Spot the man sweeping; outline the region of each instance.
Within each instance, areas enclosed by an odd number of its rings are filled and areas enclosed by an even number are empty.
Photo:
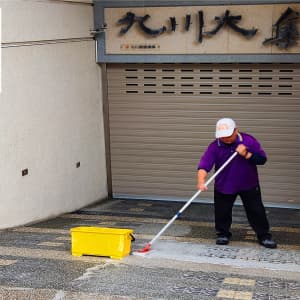
[[[262,147],[257,139],[250,135],[239,131],[234,120],[230,118],[223,118],[218,121],[216,125],[216,139],[208,146],[199,163],[198,168],[198,189],[202,191],[207,191],[206,180],[207,176],[214,166],[216,172],[232,154],[236,151],[239,155],[234,158],[215,179],[214,197],[215,226],[217,237],[216,244],[220,245],[224,245],[228,244],[232,235],[230,231],[232,220],[232,209],[237,196],[240,196],[249,222],[256,234],[260,244],[267,248],[276,248],[277,244],[272,238],[264,206],[262,202],[257,166],[265,164],[267,160],[266,154]]]

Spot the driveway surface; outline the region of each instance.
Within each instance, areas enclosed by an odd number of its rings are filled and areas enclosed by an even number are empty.
[[[207,204],[193,203],[173,225],[152,245],[152,250],[142,256],[134,255],[135,251],[143,248],[173,216],[183,206],[182,202],[169,202],[134,200],[112,200],[96,204],[87,208],[49,220],[26,226],[0,231],[0,299],[80,299],[84,300],[95,299],[227,299],[253,300],[286,299],[300,300],[300,210],[291,209],[267,208],[268,217],[272,227],[273,238],[278,242],[278,249],[266,249],[257,243],[255,236],[246,219],[243,207],[235,205],[233,213],[232,241],[226,246],[215,245],[215,238],[213,218],[213,205]],[[131,245],[132,253],[119,261],[108,257],[87,256],[75,257],[70,254],[71,244],[70,229],[79,226],[90,226],[133,229],[136,240]]]

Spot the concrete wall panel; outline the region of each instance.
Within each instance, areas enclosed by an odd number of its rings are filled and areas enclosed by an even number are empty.
[[[90,37],[90,30],[93,29],[93,9],[91,5],[72,2],[58,1],[35,1],[13,0],[0,0],[0,6],[2,9],[2,43],[8,43],[34,41],[61,39],[75,38]]]
[[[2,93],[0,97],[1,108],[0,113],[0,127],[2,133],[0,139],[0,176],[1,180],[0,191],[1,197],[0,228],[10,227],[34,221],[77,209],[107,196],[104,140],[103,125],[100,68],[95,62],[94,40],[79,42],[15,47],[2,49],[3,62],[2,71]],[[21,171],[28,168],[29,175],[22,176]],[[80,161],[81,166],[76,169],[76,163]]]

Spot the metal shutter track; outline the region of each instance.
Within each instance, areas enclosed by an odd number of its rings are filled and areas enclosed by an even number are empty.
[[[109,65],[107,70],[111,163],[113,196],[118,197],[147,198],[154,199],[188,199],[196,190],[196,169],[199,158],[208,144],[214,137],[214,124],[219,118],[227,116],[233,117],[237,122],[241,131],[245,131],[258,137],[268,153],[268,162],[265,166],[259,167],[263,193],[266,202],[285,204],[300,204],[299,194],[300,160],[299,118],[300,108],[300,64],[141,64],[122,64],[118,65]],[[202,196],[212,199],[211,191]]]

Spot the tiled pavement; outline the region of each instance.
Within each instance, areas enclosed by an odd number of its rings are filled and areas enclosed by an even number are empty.
[[[141,249],[181,207],[184,203],[151,201],[113,200],[50,220],[23,227],[0,231],[0,299],[149,299],[238,299],[242,300],[283,299],[300,299],[300,211],[288,209],[267,209],[274,237],[279,244],[278,249],[266,249],[258,245],[252,231],[249,227],[242,207],[236,206],[234,212],[233,239],[229,246],[215,246],[211,205],[193,204],[164,234],[145,257],[131,255],[121,260],[92,256],[72,257],[70,253],[70,229],[79,226],[91,226],[125,228],[133,228],[136,241],[132,243],[132,250]]]

